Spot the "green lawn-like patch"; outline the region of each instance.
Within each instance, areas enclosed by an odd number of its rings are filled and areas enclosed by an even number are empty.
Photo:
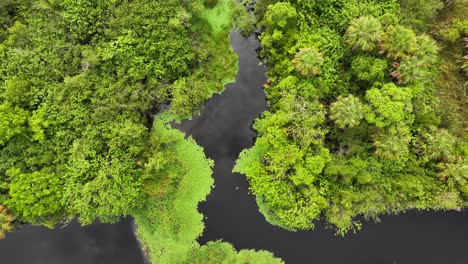
[[[154,124],[155,130],[153,138],[158,139],[162,142],[171,142],[170,147],[164,146],[166,156],[172,157],[172,162],[161,164],[160,168],[166,172],[166,177],[155,177],[147,183],[147,191],[150,195],[148,200],[144,207],[133,212],[137,228],[136,232],[148,260],[152,263],[174,264],[191,263],[207,264],[228,263],[251,263],[266,264],[283,263],[280,259],[276,259],[271,253],[265,251],[243,250],[237,253],[230,244],[221,241],[211,242],[204,246],[200,246],[196,241],[197,237],[201,235],[204,227],[202,219],[203,215],[199,213],[197,209],[199,202],[203,201],[209,193],[213,184],[212,171],[213,161],[206,158],[201,147],[191,138],[185,139],[183,133],[178,130],[170,128],[168,121],[174,118],[169,115],[163,115],[158,117]]]

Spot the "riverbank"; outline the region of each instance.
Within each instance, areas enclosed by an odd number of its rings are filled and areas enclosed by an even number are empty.
[[[212,160],[206,158],[202,148],[191,138],[185,138],[185,134],[176,129],[170,128],[170,121],[180,121],[186,115],[177,112],[174,114],[163,114],[156,117],[153,127],[152,138],[171,143],[160,147],[166,154],[171,156],[171,162],[159,166],[166,174],[161,178],[156,177],[148,182],[146,188],[150,198],[144,207],[133,212],[136,228],[135,232],[147,262],[168,264],[175,263],[239,263],[243,262],[263,264],[284,263],[279,259],[275,259],[271,253],[251,250],[243,250],[238,252],[228,243],[217,241],[210,242],[202,246],[195,240],[201,235],[204,228],[203,215],[198,212],[198,203],[206,199],[213,185],[212,170],[214,164]],[[232,18],[235,1],[227,0],[221,0],[214,8],[203,11],[200,18],[196,19],[197,23],[193,25],[193,33],[202,34],[196,38],[202,42],[198,43],[205,49],[214,51],[206,58],[210,60],[200,72],[203,77],[211,85],[207,87],[212,94],[221,92],[225,89],[222,84],[235,80],[235,75],[237,71],[237,57],[231,47],[229,40],[229,32],[232,27]]]

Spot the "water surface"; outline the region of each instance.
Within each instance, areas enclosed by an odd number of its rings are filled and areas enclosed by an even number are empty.
[[[246,249],[250,248],[270,250],[290,264],[308,263],[335,264],[378,264],[382,263],[397,264],[468,264],[468,212],[411,212],[398,216],[384,216],[380,224],[364,223],[363,230],[354,235],[350,234],[344,238],[335,236],[333,231],[327,230],[319,224],[315,231],[291,232],[269,225],[259,211],[253,196],[248,193],[248,185],[245,176],[231,172],[240,151],[253,145],[255,134],[250,128],[252,123],[267,107],[262,85],[266,81],[264,67],[260,66],[256,53],[259,43],[254,37],[246,39],[236,33],[231,33],[231,44],[239,57],[239,70],[235,83],[228,84],[223,94],[214,96],[206,105],[201,115],[176,126],[194,138],[204,148],[206,155],[215,160],[214,174],[215,187],[205,202],[200,205],[200,210],[205,216],[206,229],[200,242],[221,239],[232,243],[238,249]]]
[[[125,219],[116,224],[97,224],[81,227],[78,223],[74,222],[63,228],[57,228],[53,230],[44,227],[32,226],[27,226],[20,230],[7,234],[7,238],[0,241],[0,263],[5,264],[143,264],[143,259],[131,227],[131,223],[129,219]]]

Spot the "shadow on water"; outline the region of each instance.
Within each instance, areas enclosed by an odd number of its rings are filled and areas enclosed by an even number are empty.
[[[316,231],[289,232],[268,224],[259,212],[253,196],[248,193],[248,184],[244,175],[231,173],[235,161],[241,150],[252,146],[255,134],[250,128],[253,121],[266,107],[265,96],[261,87],[265,80],[265,68],[260,65],[255,51],[259,44],[253,37],[246,39],[233,32],[231,38],[233,48],[239,56],[239,71],[235,83],[228,84],[225,91],[209,100],[200,116],[175,126],[193,136],[198,143],[204,147],[206,155],[215,160],[214,174],[216,186],[205,202],[200,205],[200,209],[205,216],[206,229],[199,241],[203,244],[207,241],[221,239],[232,243],[238,249],[250,248],[270,250],[290,264],[303,263],[342,264],[468,264],[468,212],[429,212],[423,213],[411,212],[398,216],[385,216],[380,224],[365,223],[362,231],[355,235],[349,235],[344,238],[334,236],[333,232],[318,226]],[[81,229],[75,222],[62,229],[49,230],[45,228],[30,226],[12,233],[4,240],[0,240],[0,263],[13,264],[141,264],[143,260],[129,220],[124,220],[117,224],[95,224]]]
[[[52,230],[44,227],[32,226],[28,226],[18,231],[8,234],[6,239],[0,241],[0,263],[5,264],[135,264],[144,263],[142,255],[132,231],[131,223],[129,219],[124,219],[116,224],[95,224],[84,227],[80,227],[78,223],[74,222],[66,227]]]
[[[231,35],[231,43],[239,58],[239,70],[235,83],[228,84],[225,91],[220,95],[216,95],[208,101],[201,115],[173,126],[189,134],[204,148],[206,155],[215,160],[214,174],[215,187],[204,203],[200,204],[200,210],[205,216],[206,230],[198,242],[203,243],[212,240],[222,239],[232,243],[238,249],[254,248],[270,250],[290,264],[301,263],[336,263],[377,264],[381,263],[396,264],[432,264],[468,264],[468,212],[411,212],[398,216],[385,216],[379,224],[365,223],[361,232],[348,235],[344,238],[335,236],[331,230],[325,230],[323,226],[317,226],[315,231],[291,232],[269,225],[259,212],[254,197],[248,193],[248,185],[245,176],[231,172],[238,155],[242,149],[252,146],[256,135],[250,128],[252,123],[267,107],[262,85],[266,80],[264,67],[260,66],[256,51],[259,45],[258,41],[252,37],[245,39],[234,31]]]

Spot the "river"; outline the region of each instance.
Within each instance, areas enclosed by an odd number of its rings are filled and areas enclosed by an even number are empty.
[[[329,264],[378,264],[382,263],[395,264],[468,264],[468,212],[410,212],[397,216],[384,216],[381,223],[364,223],[363,229],[354,235],[350,234],[344,238],[335,236],[333,230],[325,230],[322,225],[317,225],[316,231],[291,232],[269,225],[259,212],[254,197],[248,193],[248,184],[245,176],[231,172],[235,162],[241,150],[252,146],[256,135],[250,128],[252,123],[267,107],[262,85],[266,80],[264,67],[260,66],[256,51],[259,45],[258,41],[252,37],[245,39],[238,34],[231,33],[231,44],[239,57],[239,70],[235,83],[228,84],[225,91],[220,95],[215,95],[206,105],[201,115],[183,123],[176,127],[190,135],[204,148],[206,155],[215,161],[214,173],[215,187],[205,202],[198,207],[205,216],[206,229],[199,242],[221,239],[232,243],[238,249],[252,248],[270,250],[290,264],[314,263]]]
[[[173,126],[193,136],[197,143],[204,147],[206,155],[215,160],[214,174],[215,187],[205,202],[200,204],[199,209],[205,216],[206,229],[199,242],[221,239],[232,243],[238,249],[252,248],[270,250],[290,264],[316,263],[327,264],[468,264],[468,212],[417,212],[413,211],[397,216],[384,216],[381,223],[364,223],[363,229],[356,234],[350,234],[343,238],[335,236],[331,230],[326,230],[319,224],[314,231],[291,232],[269,225],[259,212],[253,196],[249,194],[245,176],[231,172],[235,161],[241,150],[252,146],[256,134],[250,128],[253,121],[267,107],[262,87],[265,80],[265,68],[259,65],[256,50],[260,43],[253,37],[246,39],[234,32],[231,35],[231,43],[239,58],[239,70],[235,83],[227,84],[225,92],[216,95],[208,101],[200,116]],[[9,234],[5,240],[0,240],[0,249],[1,263],[14,264],[143,264],[143,262],[128,219],[113,225],[96,224],[81,228],[75,223],[61,229],[49,230],[45,228],[31,226]]]

